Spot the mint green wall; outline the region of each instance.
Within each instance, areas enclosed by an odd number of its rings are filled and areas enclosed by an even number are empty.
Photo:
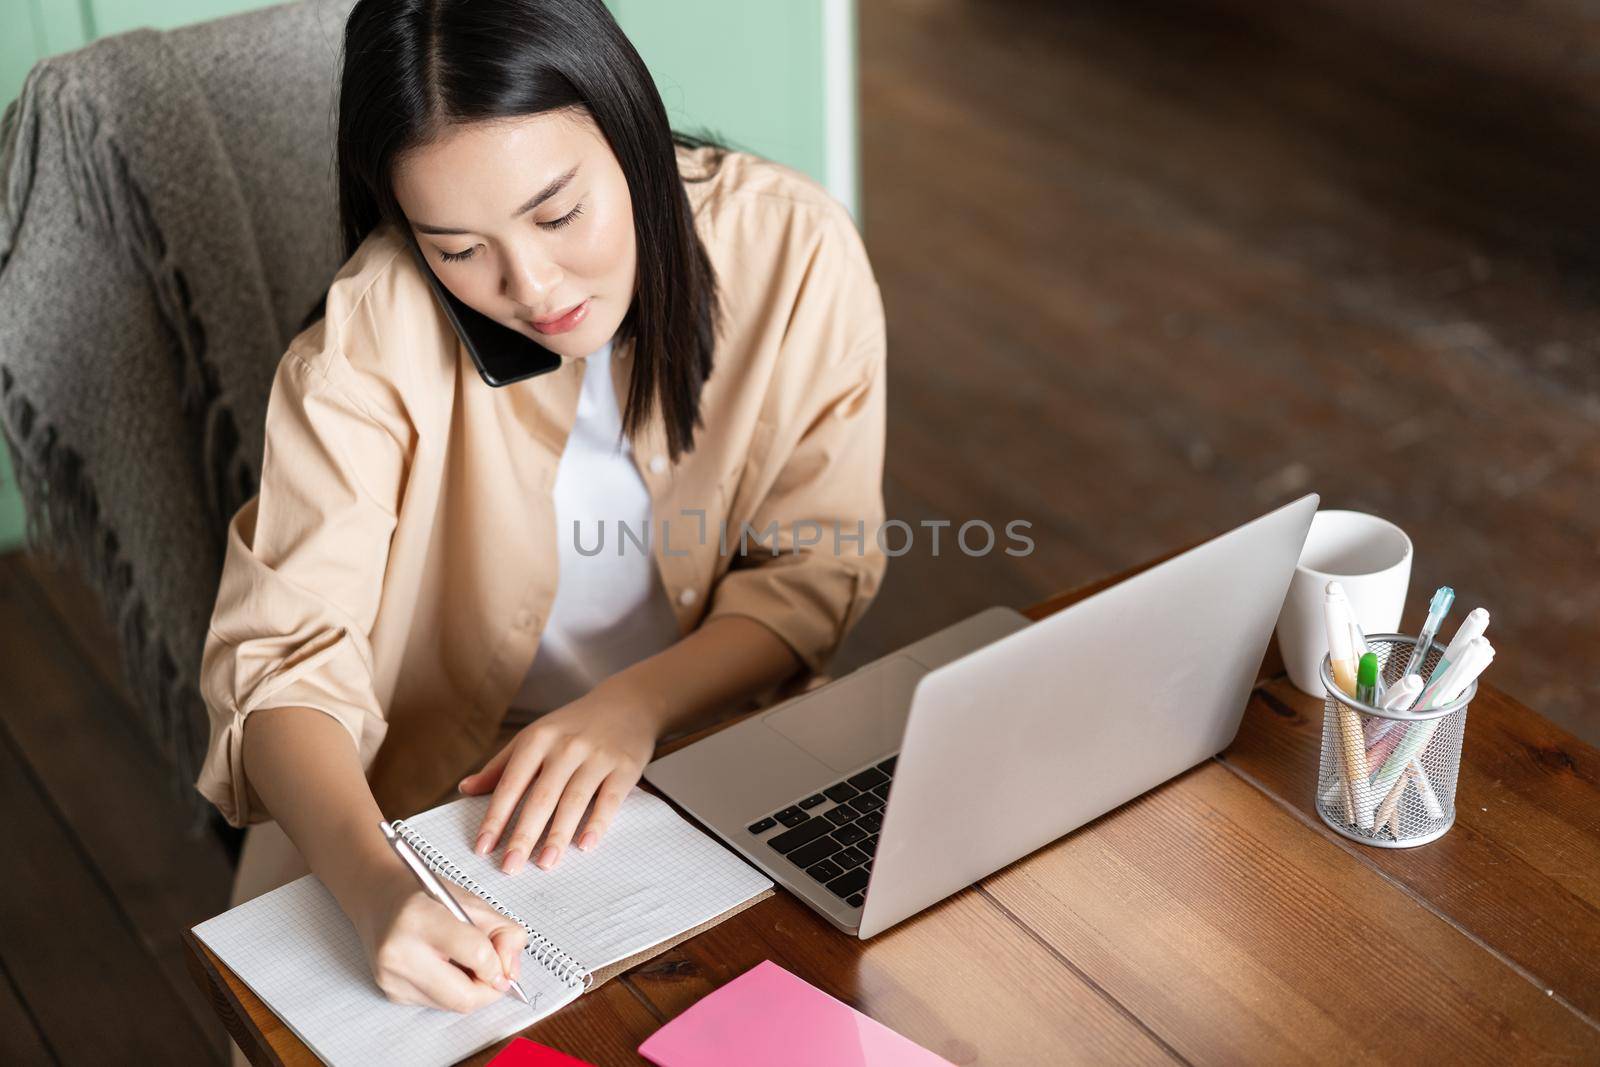
[[[4,441],[0,438],[0,552],[7,551],[20,545],[24,539],[25,512],[13,479],[13,471]]]
[[[167,29],[270,5],[258,0],[130,0],[82,0],[91,12],[91,37],[103,37],[142,27]],[[43,3],[68,3],[72,0],[38,0]]]
[[[49,40],[46,34],[42,11],[26,0],[0,0],[0,25],[8,28],[0,36],[0,99],[8,100],[14,97],[27,70],[37,56],[47,52]],[[20,543],[23,521],[23,510],[14,486],[12,470],[4,440],[0,437],[0,552]]]
[[[77,0],[0,0],[0,62],[0,100],[9,101],[16,95],[28,70],[37,58],[79,47],[91,38],[84,27],[88,9]]]
[[[816,3],[728,2],[724,0],[606,0],[653,73],[673,127],[695,133],[702,129],[733,141],[740,147],[795,166],[821,181],[825,178],[822,77],[822,20]]]
[[[854,0],[606,0],[654,74],[673,127],[690,132],[708,131],[735,145],[796,167],[816,178],[853,209],[857,183],[854,158]],[[0,0],[0,100],[12,100],[35,59],[79,47],[97,38],[144,26],[167,28],[267,5],[251,0]],[[24,519],[4,444],[0,440],[0,552],[20,545]]]

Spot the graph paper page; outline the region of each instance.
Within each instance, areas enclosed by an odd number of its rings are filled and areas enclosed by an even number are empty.
[[[524,955],[519,982],[538,1010],[532,1010],[510,996],[468,1015],[391,1003],[376,986],[356,931],[325,887],[313,876],[305,876],[197,926],[194,933],[318,1056],[332,1065],[378,1064],[423,1067],[451,1063],[529,1026],[577,997],[580,993]]]
[[[500,850],[485,858],[473,854],[471,846],[488,805],[488,796],[459,799],[404,821],[510,911],[590,971],[629,957],[710,920],[772,887],[771,881],[688,822],[660,799],[635,787],[625,799],[606,834],[591,852],[568,847],[555,868],[546,872],[530,863],[514,876],[499,871]]]

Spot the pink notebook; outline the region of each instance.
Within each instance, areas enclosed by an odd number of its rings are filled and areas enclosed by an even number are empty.
[[[655,1033],[637,1049],[640,1054],[660,1067],[727,1067],[761,1064],[765,1067],[815,1067],[818,1063],[839,1067],[952,1067],[947,1061],[820,990],[770,961],[765,961],[705,997]]]

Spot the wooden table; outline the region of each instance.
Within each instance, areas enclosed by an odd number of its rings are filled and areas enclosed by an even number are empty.
[[[633,1050],[655,1029],[731,978],[768,958],[956,1063],[1179,1062],[1600,1062],[1600,753],[1485,683],[1469,713],[1455,827],[1442,840],[1413,850],[1373,849],[1345,840],[1324,827],[1312,809],[1321,727],[1321,703],[1292,689],[1270,650],[1237,738],[1229,750],[865,944],[846,937],[783,892],[590,993],[527,1031],[527,1036],[599,1065],[642,1062]],[[314,1056],[190,934],[191,969],[243,1049],[259,1064],[314,1064]],[[1127,575],[1046,600],[1027,613],[1039,619]]]

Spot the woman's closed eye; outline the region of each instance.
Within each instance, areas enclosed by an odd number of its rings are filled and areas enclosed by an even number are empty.
[[[574,206],[572,210],[559,218],[545,222],[537,223],[541,228],[551,231],[562,229],[577,220],[583,212],[583,204],[580,202]]]
[[[579,203],[568,213],[556,219],[537,223],[540,228],[549,231],[559,230],[575,222],[583,213],[583,204]],[[468,259],[474,255],[478,246],[474,245],[460,252],[450,252],[441,250],[439,253],[441,260],[448,262],[456,262]]]

